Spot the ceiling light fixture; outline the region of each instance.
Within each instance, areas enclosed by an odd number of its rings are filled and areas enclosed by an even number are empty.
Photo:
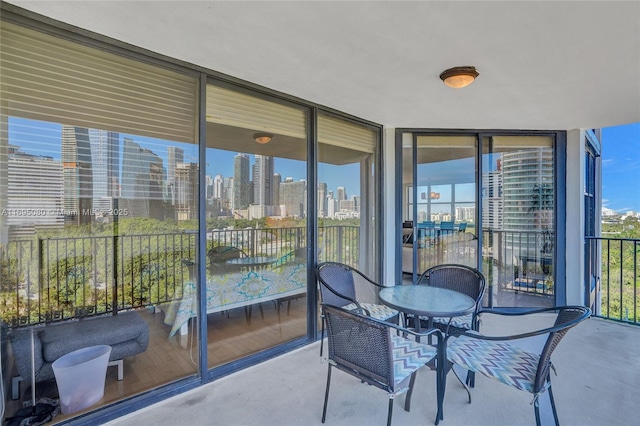
[[[253,136],[256,142],[260,144],[265,144],[271,141],[273,135],[266,133],[255,133]]]
[[[462,88],[467,86],[471,84],[479,74],[474,66],[462,66],[460,67],[456,67],[446,70],[440,74],[440,77],[447,86],[454,88]]]

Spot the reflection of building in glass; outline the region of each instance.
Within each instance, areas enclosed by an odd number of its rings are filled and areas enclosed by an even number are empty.
[[[175,179],[176,197],[176,201],[175,208],[176,220],[198,219],[198,163],[176,163],[174,178]]]
[[[167,148],[168,158],[167,183],[172,184],[175,180],[175,172],[177,164],[184,162],[184,150],[180,148],[171,146]]]
[[[305,217],[306,209],[306,180],[301,180],[294,183],[293,178],[288,177],[280,185],[280,189],[281,205],[285,207],[281,213],[282,216],[301,218]]]
[[[222,175],[218,174],[213,178],[212,189],[212,197],[218,199],[223,199],[224,197],[223,187],[224,179]]]
[[[248,208],[250,198],[249,162],[249,155],[240,153],[234,157],[234,168],[233,191],[233,210],[243,210]]]
[[[332,190],[331,192],[330,190],[326,198],[327,202],[327,217],[331,218],[335,217],[335,216],[337,209],[337,200],[334,198]]]
[[[327,207],[328,203],[327,192],[327,183],[318,183],[317,200],[318,204],[317,213],[319,218],[327,217]]]
[[[547,227],[551,224],[553,208],[553,148],[542,148],[540,149],[523,150],[502,154],[502,161],[503,199],[504,207],[504,231],[528,231]]]
[[[64,227],[63,203],[64,197],[64,190],[63,167],[61,162],[49,157],[31,155],[20,151],[18,147],[10,145],[8,152],[8,171],[6,215],[1,219],[6,222],[12,236],[16,237],[23,235],[31,234],[36,230],[60,228]]]
[[[65,223],[78,225],[91,223],[92,216],[91,212],[93,193],[93,177],[91,147],[88,129],[84,128],[62,125],[62,156],[64,183],[64,197]]]
[[[206,175],[205,178],[205,198],[208,199],[213,198],[214,188],[214,179],[211,175]]]
[[[112,199],[119,197],[119,134],[101,130],[89,129],[89,138],[90,142],[93,174],[93,208],[97,211],[105,212],[113,208]]]
[[[122,170],[122,182],[121,195],[122,201],[118,207],[128,209],[128,215],[135,217],[150,217],[164,219],[164,183],[166,175],[162,159],[150,150],[141,147],[130,138],[124,138]]]
[[[281,175],[278,173],[274,173],[272,183],[272,204],[276,207],[280,205],[280,193]]]
[[[456,207],[455,212],[455,218],[457,222],[475,222],[475,207]]]
[[[226,210],[226,215],[230,215],[234,205],[233,206],[234,199],[233,195],[234,179],[233,177],[223,178],[223,192],[221,196],[223,208]]]
[[[274,158],[269,156],[255,155],[255,161],[252,170],[253,192],[253,204],[263,206],[272,206],[272,183],[274,164]]]
[[[501,160],[496,161],[496,169],[482,174],[482,221],[484,229],[499,230],[503,230],[503,218],[504,212],[502,188],[502,179]]]

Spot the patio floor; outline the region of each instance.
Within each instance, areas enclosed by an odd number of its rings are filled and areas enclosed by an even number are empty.
[[[186,421],[193,425],[261,425],[320,425],[327,366],[319,357],[319,342],[223,378],[195,390],[182,394],[113,421],[109,425],[150,424],[182,424]],[[570,331],[555,352],[553,358],[558,375],[551,377],[561,425],[622,425],[635,424],[640,413],[640,327],[592,318]],[[464,390],[453,375],[448,374],[443,425],[535,425],[531,395],[508,387],[481,376],[477,377],[472,404],[468,404]],[[334,369],[326,425],[383,425],[386,421],[387,400],[386,393]],[[412,411],[408,413],[403,410],[404,394],[394,403],[393,425],[433,424],[436,412],[435,373],[422,368],[419,373],[412,401]],[[487,315],[483,317],[482,331],[490,335],[501,329],[511,333],[520,331],[521,323],[498,321],[496,316]],[[541,316],[527,326],[534,327],[548,319]]]

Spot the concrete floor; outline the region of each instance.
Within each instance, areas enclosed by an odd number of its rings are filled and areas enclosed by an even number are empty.
[[[327,364],[319,358],[319,342],[223,378],[195,390],[185,393],[110,422],[110,425],[149,425],[170,424],[248,426],[320,425],[326,377]],[[551,377],[561,425],[636,425],[640,414],[640,327],[592,318],[572,329],[557,348],[552,359],[559,375]],[[467,404],[466,393],[453,375],[448,374],[443,426],[472,425],[535,425],[531,395],[514,389],[482,376],[477,377],[472,404]],[[333,370],[326,426],[385,425],[388,398],[384,392],[337,370]],[[393,425],[432,425],[436,414],[435,372],[423,368],[418,374],[410,412],[404,412],[404,394],[395,400]],[[524,327],[536,327],[549,319],[542,317],[523,325],[512,321],[499,320],[496,316],[487,315],[483,317],[482,331],[487,334],[502,334],[495,330],[519,331]]]

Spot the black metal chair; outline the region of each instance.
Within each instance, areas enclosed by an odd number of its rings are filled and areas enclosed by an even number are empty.
[[[476,303],[475,311],[471,314],[462,317],[444,318],[433,318],[433,324],[445,334],[470,330],[479,331],[480,323],[480,315],[482,307],[482,300],[484,296],[486,283],[483,274],[476,269],[465,265],[453,264],[441,264],[430,268],[421,274],[417,281],[417,284],[425,285],[449,289],[462,293],[472,298]],[[474,386],[475,374],[471,371],[469,371],[466,378],[466,382],[470,387]]]
[[[499,312],[487,310],[485,313],[513,316],[524,316],[547,312],[556,312],[554,326],[521,334],[506,336],[485,336],[472,331],[466,331],[447,336],[447,357],[449,361],[471,371],[479,373],[520,390],[532,393],[536,424],[541,424],[539,399],[543,395],[548,395],[555,422],[559,426],[557,413],[551,387],[550,370],[555,369],[551,362],[551,355],[568,330],[589,317],[591,313],[590,309],[580,306],[561,306],[563,307],[548,308],[525,312]],[[524,348],[520,340],[542,335],[547,335],[545,342],[538,351]],[[470,404],[471,398],[468,386],[463,383],[468,393]]]
[[[445,333],[456,331],[461,331],[470,330],[479,331],[480,319],[479,319],[482,307],[482,300],[484,296],[486,283],[483,274],[476,269],[465,265],[457,264],[441,264],[430,268],[421,274],[417,281],[417,284],[437,287],[453,290],[471,297],[476,303],[476,307],[474,312],[468,316],[449,318],[433,318],[434,325],[440,328]]]
[[[358,276],[379,290],[385,287],[375,282],[356,269],[348,265],[336,262],[324,262],[317,265],[315,271],[316,278],[320,284],[320,292],[321,302],[335,306],[341,307],[347,310],[357,310],[360,312],[379,320],[397,322],[399,318],[399,312],[384,305],[380,304],[361,302],[357,300],[356,287],[354,276]],[[321,331],[321,343],[320,354],[322,357],[325,325],[323,316]]]
[[[402,337],[410,334],[421,337],[435,334],[440,342],[441,334],[436,328],[422,333],[417,333],[393,324],[335,306],[323,304],[322,309],[327,323],[328,337],[328,371],[322,418],[322,423],[325,423],[331,377],[331,371],[333,367],[352,375],[364,382],[386,391],[389,397],[387,425],[391,424],[394,398],[406,391],[405,410],[409,412],[411,395],[416,371],[435,357],[437,353],[436,347]]]

